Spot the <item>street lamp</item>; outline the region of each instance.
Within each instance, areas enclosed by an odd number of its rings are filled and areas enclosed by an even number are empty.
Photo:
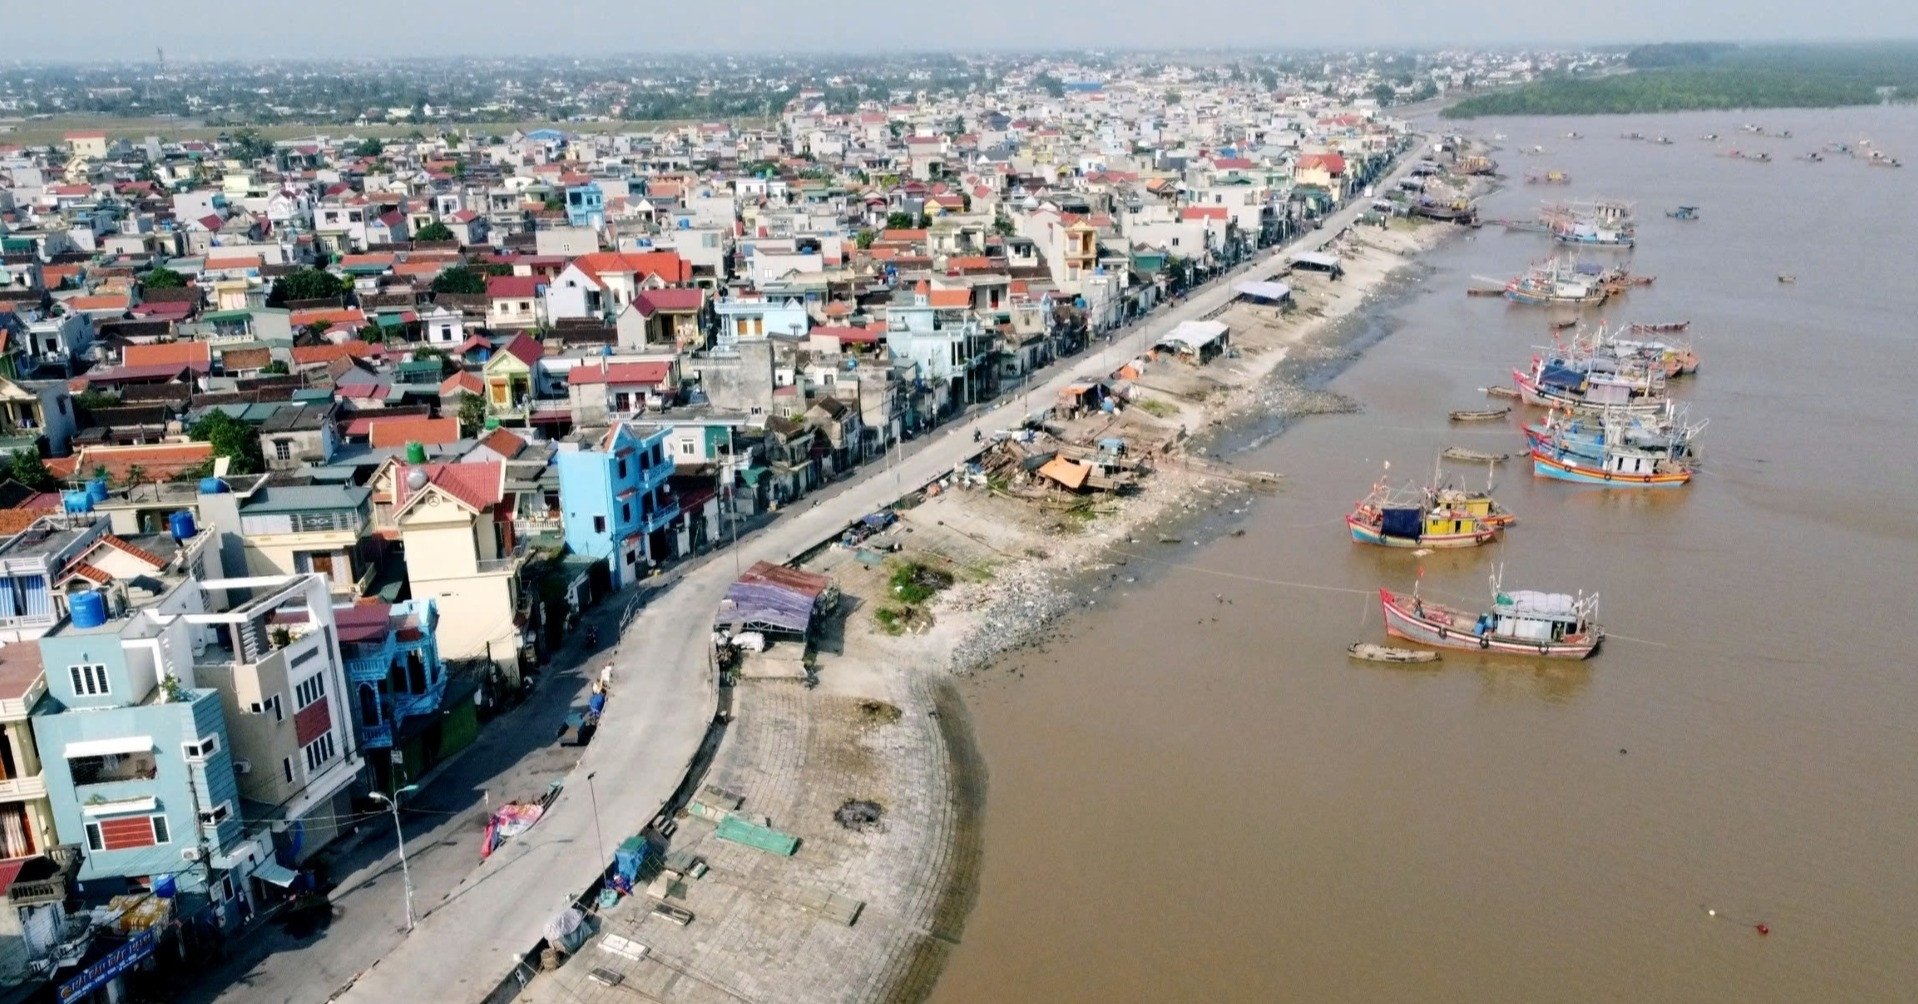
[[[387,806],[393,817],[400,861],[402,868],[405,903],[406,927],[409,933],[413,930],[416,922],[413,899],[413,888],[410,881],[410,870],[407,859],[399,812],[399,800],[401,796],[418,792],[418,785],[410,784],[396,790],[391,796],[377,791],[370,792],[370,797]]]
[[[589,772],[586,778],[594,816],[596,843],[603,872],[607,865],[607,858],[604,852],[604,844],[596,796],[596,789],[593,783],[596,772]]]

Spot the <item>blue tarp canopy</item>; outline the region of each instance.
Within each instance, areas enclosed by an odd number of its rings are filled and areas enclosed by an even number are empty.
[[[1385,508],[1382,513],[1381,532],[1386,536],[1415,539],[1420,536],[1422,512],[1417,508]]]
[[[1538,381],[1541,386],[1559,387],[1569,389],[1577,389],[1583,386],[1586,380],[1586,373],[1554,364],[1545,367],[1541,373]]]

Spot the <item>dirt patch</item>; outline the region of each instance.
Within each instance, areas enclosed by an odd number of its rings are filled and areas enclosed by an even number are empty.
[[[843,828],[856,832],[863,832],[878,829],[885,810],[879,802],[868,800],[848,800],[835,811],[834,819]]]
[[[889,703],[873,700],[866,700],[858,702],[858,711],[861,720],[868,723],[889,724],[898,722],[902,716],[902,710]]]

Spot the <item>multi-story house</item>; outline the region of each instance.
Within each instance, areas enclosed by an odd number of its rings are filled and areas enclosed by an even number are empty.
[[[482,378],[485,384],[487,413],[495,418],[525,418],[531,410],[535,392],[535,371],[544,350],[540,342],[525,333],[515,335],[493,352],[483,365]]]
[[[63,381],[15,381],[0,377],[0,450],[10,453],[18,449],[33,449],[45,456],[63,457],[68,454],[75,427],[74,411],[69,390]]]
[[[366,568],[359,545],[371,522],[371,488],[348,486],[275,486],[258,489],[240,504],[238,534],[243,543],[248,575],[318,574],[333,594],[353,594]]]
[[[886,343],[895,361],[917,364],[920,379],[945,390],[941,410],[962,408],[988,394],[995,337],[966,310],[935,307],[922,294],[904,302],[893,302],[887,309]]]
[[[589,183],[567,187],[564,192],[564,202],[569,225],[597,230],[605,224],[605,205],[604,194],[598,184]]]
[[[375,207],[369,207],[361,197],[322,200],[314,209],[314,235],[318,243],[328,252],[342,254],[365,250],[368,240],[368,224]]]
[[[9,860],[47,853],[58,844],[46,795],[47,791],[30,717],[31,710],[47,692],[39,651],[32,641],[0,647],[0,776],[0,858]]]
[[[714,348],[719,352],[735,351],[738,342],[764,339],[771,336],[803,337],[810,328],[810,318],[802,302],[797,299],[778,300],[752,297],[738,297],[717,301],[713,306],[718,316],[718,328]]]
[[[562,443],[556,457],[566,543],[573,553],[607,561],[614,589],[636,581],[653,565],[673,557],[677,549],[677,535],[672,529],[681,509],[668,484],[675,465],[665,446],[670,427],[618,422],[598,436]]]
[[[447,687],[446,669],[438,653],[437,632],[439,621],[437,605],[429,598],[395,604],[367,603],[337,608],[335,612],[356,710],[355,725],[372,771],[372,786],[389,792],[423,775],[449,743],[460,739],[445,734],[440,720]]]
[[[645,252],[598,252],[580,255],[560,271],[546,291],[546,310],[553,319],[577,317],[615,318],[644,291],[680,286],[691,280],[691,265],[672,251]]]
[[[648,408],[661,409],[674,402],[678,389],[677,358],[613,360],[600,356],[571,367],[566,374],[571,412],[575,425],[586,427],[603,425],[614,420],[634,417]]]
[[[45,634],[66,617],[66,596],[55,588],[54,583],[65,580],[91,550],[108,537],[108,521],[74,521],[41,519],[20,533],[0,541],[0,643],[26,642]]]
[[[505,673],[507,683],[516,684],[523,618],[519,609],[519,570],[522,557],[509,506],[505,506],[505,464],[498,462],[426,464],[424,449],[409,446],[405,460],[389,460],[376,470],[370,482],[380,529],[397,535],[403,549],[408,587],[412,601],[433,600],[441,617],[461,628],[440,640],[439,654],[447,660],[486,658]]]

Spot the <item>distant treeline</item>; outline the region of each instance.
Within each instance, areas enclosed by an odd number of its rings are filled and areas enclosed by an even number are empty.
[[[1649,67],[1629,73],[1587,77],[1554,77],[1465,100],[1444,111],[1446,117],[1463,118],[1492,115],[1586,115],[1745,108],[1832,107],[1918,99],[1918,44],[1902,43],[1893,45],[1757,47],[1745,48],[1711,45],[1661,45],[1634,50],[1627,59],[1631,65]]]

